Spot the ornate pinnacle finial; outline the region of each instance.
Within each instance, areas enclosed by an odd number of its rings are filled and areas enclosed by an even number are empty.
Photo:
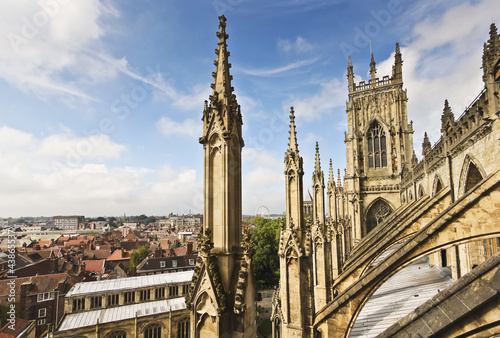
[[[335,181],[333,172],[332,159],[330,159],[329,166],[329,172],[328,187],[329,192],[330,190],[335,188]]]
[[[321,173],[320,162],[319,145],[317,141],[316,143],[316,152],[315,165],[315,169],[316,173]]]
[[[395,62],[393,66],[393,80],[403,81],[402,80],[402,65],[403,61],[402,59],[402,55],[400,51],[399,42],[397,42],[396,45],[395,58]]]
[[[298,153],[298,145],[296,137],[295,122],[294,110],[293,106],[291,107],[290,108],[290,116],[289,114],[290,120],[289,140],[288,147],[289,151],[296,152]]]
[[[219,38],[218,47],[215,51],[217,58],[215,62],[216,69],[214,73],[212,74],[214,78],[214,82],[212,86],[214,94],[213,96],[217,97],[214,93],[218,93],[218,99],[225,102],[226,104],[231,105],[236,104],[236,102],[233,103],[234,96],[231,84],[232,77],[229,72],[231,65],[228,61],[230,54],[227,50],[227,40],[229,37],[226,31],[226,19],[224,15],[219,17],[219,31],[215,35]]]
[[[422,145],[422,155],[425,156],[431,149],[431,144],[428,137],[427,133],[425,131],[424,136],[424,137]]]
[[[490,37],[488,41],[484,44],[483,57],[483,66],[482,64],[483,72],[483,81],[487,83],[492,81],[492,79],[487,79],[493,75],[493,81],[496,77],[495,73],[496,65],[500,57],[500,37],[499,37],[496,25],[493,22],[490,27]]]
[[[340,174],[340,169],[338,169],[338,172],[337,185],[339,188],[342,187],[341,175]]]
[[[351,55],[349,55],[348,61],[347,74],[348,82],[348,86],[349,92],[355,91],[354,90],[354,78],[353,67],[351,57]]]
[[[375,62],[373,53],[371,53],[370,71],[371,77],[371,83],[372,87],[375,87],[376,85],[376,64]]]
[[[442,123],[441,131],[443,134],[447,132],[449,128],[453,126],[454,124],[454,115],[450,107],[447,99],[446,99],[441,119]]]

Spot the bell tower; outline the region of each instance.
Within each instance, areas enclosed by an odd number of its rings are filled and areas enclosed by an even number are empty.
[[[354,244],[371,231],[393,210],[400,205],[398,186],[403,168],[410,167],[413,154],[413,131],[412,122],[408,123],[407,110],[407,93],[403,86],[402,67],[403,61],[399,45],[397,42],[395,53],[392,74],[378,78],[376,72],[376,64],[373,54],[371,55],[370,70],[370,80],[355,83],[353,68],[350,56],[347,69],[349,96],[346,111],[348,119],[348,130],[345,137],[347,165],[344,188],[347,198],[345,215],[353,230],[352,236]]]

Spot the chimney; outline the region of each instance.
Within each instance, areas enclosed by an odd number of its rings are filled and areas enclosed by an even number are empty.
[[[81,262],[81,264],[79,266],[79,275],[85,273],[85,262]]]
[[[170,247],[169,253],[169,257],[174,257],[175,255],[175,251],[173,247]]]
[[[187,250],[186,255],[192,255],[193,244],[192,242],[188,242],[187,245]]]

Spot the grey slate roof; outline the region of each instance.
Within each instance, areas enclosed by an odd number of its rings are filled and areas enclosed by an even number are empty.
[[[149,275],[108,280],[96,281],[92,282],[78,283],[67,293],[66,298],[70,297],[74,297],[97,293],[115,292],[119,291],[157,286],[169,284],[185,283],[190,282],[194,271],[190,270],[191,271],[184,271],[172,273]]]
[[[120,321],[135,318],[134,316],[141,317],[168,312],[182,310],[186,308],[185,300],[184,297],[178,297],[156,301],[140,303],[104,309],[69,314],[65,316],[58,330],[59,331],[63,331],[81,328],[96,325],[98,321],[101,324]]]

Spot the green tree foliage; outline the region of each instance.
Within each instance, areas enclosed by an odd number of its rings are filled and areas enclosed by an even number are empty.
[[[111,227],[115,228],[119,226],[116,223],[116,217],[109,217],[108,220],[108,222],[110,226]]]
[[[272,285],[277,285],[279,278],[279,258],[278,254],[280,230],[280,220],[276,220],[266,219],[260,216],[256,216],[251,223],[256,225],[256,227],[251,229],[250,230],[251,239],[253,244],[252,257],[252,263],[256,279],[259,284]]]
[[[139,248],[137,252],[135,252],[131,253],[130,258],[129,272],[130,271],[132,271],[134,267],[135,267],[141,263],[151,252],[148,245],[146,244],[140,247]]]

